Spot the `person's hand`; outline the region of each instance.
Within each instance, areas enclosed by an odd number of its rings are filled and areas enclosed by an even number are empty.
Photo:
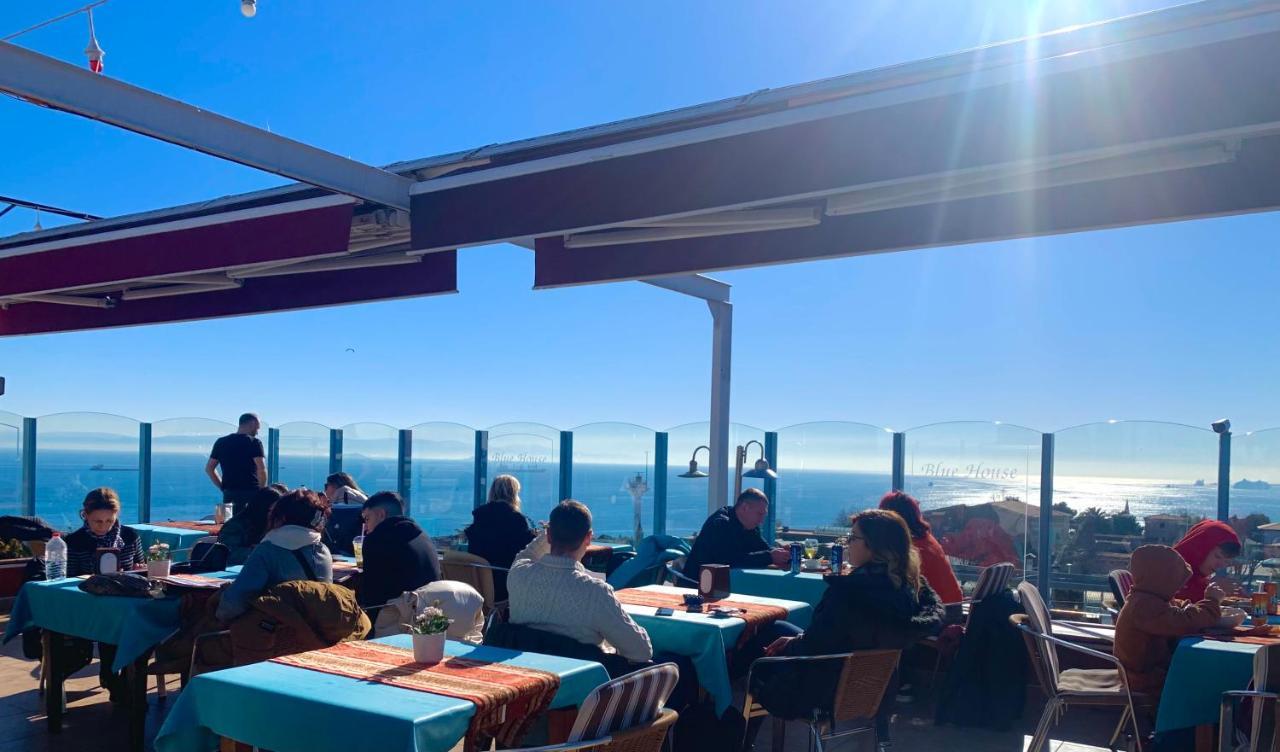
[[[1228,577],[1219,577],[1211,581],[1211,586],[1217,587],[1226,595],[1234,595],[1240,593],[1240,585],[1234,580]]]
[[[782,654],[789,643],[797,638],[793,636],[785,636],[778,638],[769,645],[765,650],[765,656],[774,656]]]
[[[1226,594],[1220,586],[1215,583],[1207,586],[1205,592],[1205,598],[1214,602],[1220,604],[1226,596]]]
[[[772,560],[773,565],[782,568],[788,567],[790,560],[790,553],[787,549],[779,548],[775,548],[770,551],[770,555]]]

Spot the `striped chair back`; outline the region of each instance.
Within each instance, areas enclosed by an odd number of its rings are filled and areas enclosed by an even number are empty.
[[[1022,605],[1027,617],[1027,625],[1038,634],[1051,636],[1053,632],[1051,615],[1036,586],[1023,580],[1017,588]],[[1039,648],[1043,671],[1042,680],[1052,685],[1044,687],[1047,692],[1057,693],[1057,679],[1060,669],[1056,648],[1052,642],[1043,641]]]
[[[1280,735],[1277,735],[1276,720],[1276,705],[1255,697],[1250,708],[1251,715],[1249,752],[1258,752],[1280,749]],[[1253,662],[1253,691],[1273,693],[1280,692],[1280,645],[1262,646],[1255,654]]]
[[[679,674],[677,666],[671,663],[664,663],[640,670],[601,685],[591,692],[580,707],[575,723],[568,737],[569,743],[605,737],[626,729],[650,723],[658,716],[676,684]]]
[[[1128,595],[1131,591],[1133,586],[1133,576],[1128,570],[1122,569],[1117,569],[1111,571],[1108,575],[1109,586],[1112,594],[1115,599],[1117,608],[1122,608]]]
[[[984,568],[981,572],[972,597],[973,602],[980,602],[989,596],[1006,590],[1010,587],[1015,575],[1015,569],[1013,563],[1003,562]]]

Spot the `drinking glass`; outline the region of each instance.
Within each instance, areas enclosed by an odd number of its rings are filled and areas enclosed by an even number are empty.
[[[365,536],[361,535],[353,537],[353,551],[355,558],[356,567],[362,567],[363,563],[363,552],[362,552]]]
[[[819,542],[814,538],[806,538],[804,544],[806,558],[811,559],[815,558],[818,550]]]

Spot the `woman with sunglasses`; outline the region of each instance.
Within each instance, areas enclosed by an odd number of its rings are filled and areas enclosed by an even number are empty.
[[[901,649],[940,627],[944,611],[936,594],[920,574],[920,562],[905,521],[893,511],[869,509],[853,517],[845,558],[853,568],[849,575],[826,577],[827,589],[815,609],[809,628],[801,631],[786,623],[794,634],[777,637],[764,650],[765,656],[806,656],[836,654],[869,649]],[[775,718],[807,718],[814,709],[830,711],[843,662],[833,661],[770,664],[757,668],[752,675],[751,693]]]

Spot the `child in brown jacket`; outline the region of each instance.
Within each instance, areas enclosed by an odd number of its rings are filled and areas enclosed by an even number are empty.
[[[1172,548],[1161,545],[1144,545],[1132,553],[1130,567],[1134,585],[1117,619],[1114,654],[1124,667],[1131,690],[1158,696],[1163,686],[1177,639],[1216,625],[1220,617],[1220,604],[1225,594],[1216,585],[1209,585],[1205,592],[1205,599],[1193,604],[1170,601],[1192,574],[1187,562]]]

